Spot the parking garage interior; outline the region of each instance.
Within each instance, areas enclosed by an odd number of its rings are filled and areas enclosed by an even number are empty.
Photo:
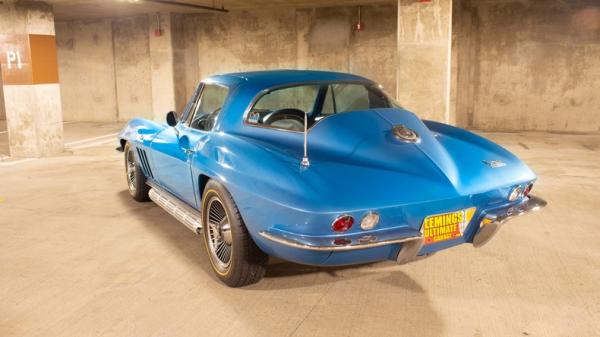
[[[0,99],[0,335],[5,336],[151,336],[600,336],[600,237],[597,230],[600,179],[600,3],[595,0],[408,0],[386,1],[342,0],[238,0],[136,1],[52,0],[44,1],[0,1],[0,53],[2,68]],[[181,112],[201,79],[214,74],[267,69],[317,69],[354,73],[374,80],[402,105],[423,119],[452,124],[492,139],[527,162],[539,176],[535,188],[550,203],[545,212],[511,222],[491,243],[477,250],[465,245],[413,264],[398,266],[392,262],[333,268],[309,267],[272,259],[263,282],[245,288],[232,290],[214,281],[201,241],[156,205],[135,203],[127,194],[122,154],[115,151],[117,134],[128,120],[139,117],[164,123],[167,111]],[[7,76],[19,60],[8,55],[19,42],[15,36],[47,36],[54,42],[36,55],[31,41],[29,78]]]

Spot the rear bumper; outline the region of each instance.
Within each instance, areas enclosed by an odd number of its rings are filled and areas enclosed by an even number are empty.
[[[368,250],[375,251],[379,248],[389,247],[393,245],[400,246],[396,259],[397,263],[402,264],[407,263],[415,259],[421,248],[423,243],[422,235],[417,232],[407,232],[400,236],[395,238],[383,237],[382,239],[372,235],[365,235],[355,240],[350,240],[350,244],[345,244],[335,245],[335,238],[330,238],[327,244],[311,244],[303,242],[284,236],[263,231],[259,233],[261,237],[289,248],[304,251],[319,253],[325,252],[330,254],[338,252],[341,253],[345,252],[349,253],[362,250]]]
[[[302,235],[272,228],[267,231],[259,231],[259,241],[280,247],[274,250],[280,257],[301,263],[312,264],[324,264],[333,265],[361,263],[385,259],[394,259],[397,263],[402,264],[415,260],[420,253],[427,255],[432,252],[423,252],[423,237],[420,231],[406,227],[397,227],[382,230],[371,233],[357,233],[344,235],[343,238],[348,239],[346,244],[335,244],[340,235],[314,236]],[[539,210],[548,204],[543,199],[530,195],[526,200],[517,205],[487,212],[483,211],[479,216],[479,224],[473,222],[471,226],[479,226],[474,234],[470,234],[468,238],[473,238],[472,242],[475,247],[479,247],[488,242],[496,233],[501,225],[513,218]],[[471,242],[466,238],[464,242]]]
[[[263,232],[258,233],[263,237],[271,241],[293,248],[314,251],[325,251],[329,252],[357,250],[373,248],[387,245],[403,243],[422,239],[420,235],[396,238],[395,239],[379,240],[375,237],[366,235],[359,239],[358,242],[345,245],[335,245],[332,239],[332,244],[328,245],[313,245],[305,243],[280,235],[278,235],[263,231]]]
[[[532,212],[539,211],[547,205],[547,202],[541,198],[534,196],[529,196],[526,200],[519,205],[496,211],[492,213],[487,213],[481,220],[479,224],[479,228],[474,236],[473,241],[474,247],[481,247],[491,240],[491,239],[498,231],[502,225],[512,219]]]

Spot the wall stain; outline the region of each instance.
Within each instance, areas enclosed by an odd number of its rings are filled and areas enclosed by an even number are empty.
[[[470,68],[469,77],[458,78],[457,114],[467,115],[456,119],[467,122],[464,126],[487,130],[529,130],[575,132],[594,132],[600,129],[600,97],[596,92],[600,85],[600,57],[600,3],[596,5],[584,0],[564,1],[555,0],[543,1],[498,1],[472,0],[459,3],[461,11],[457,18],[462,19],[470,13],[475,20],[459,20],[457,25],[468,25],[459,29],[470,34],[457,35],[458,45],[468,45],[467,49],[458,49],[459,66]],[[466,90],[470,95],[459,94]]]

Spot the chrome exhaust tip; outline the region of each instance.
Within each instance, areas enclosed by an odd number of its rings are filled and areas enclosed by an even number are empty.
[[[473,246],[476,248],[482,247],[491,240],[498,231],[502,223],[496,220],[486,216],[480,223],[480,227],[473,239]]]
[[[396,261],[399,264],[404,264],[408,263],[417,259],[417,255],[421,249],[423,245],[423,239],[424,238],[420,237],[413,240],[409,241],[403,243],[399,253],[398,253]]]
[[[547,205],[547,201],[535,196],[529,195],[524,202],[517,206],[511,207],[504,211],[502,215],[488,214],[480,221],[479,228],[473,239],[473,246],[478,248],[486,244],[498,231],[503,224],[512,219],[529,213],[539,211]]]

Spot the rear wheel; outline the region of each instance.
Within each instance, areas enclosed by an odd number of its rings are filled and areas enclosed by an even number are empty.
[[[210,179],[206,185],[202,200],[202,215],[203,235],[208,256],[213,270],[219,279],[231,287],[240,287],[258,282],[264,275],[268,256],[258,248],[252,239],[230,194],[220,183]]]
[[[139,164],[136,159],[133,147],[127,142],[124,149],[125,158],[125,162],[126,176],[128,185],[128,189],[130,194],[135,200],[140,202],[149,201],[149,187],[146,183],[146,178],[143,173]]]

